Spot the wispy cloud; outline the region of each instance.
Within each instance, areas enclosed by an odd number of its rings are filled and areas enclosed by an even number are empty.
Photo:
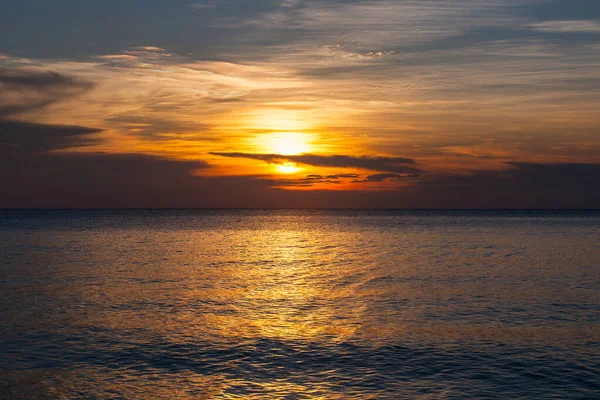
[[[345,190],[351,188],[360,190],[371,184],[412,180],[419,178],[420,174],[400,174],[382,173],[380,174],[365,175],[355,174],[344,174],[321,176],[323,175],[309,175],[303,178],[278,179],[274,180],[277,187],[315,187],[326,188],[330,185],[344,185]],[[385,189],[390,190],[390,186],[385,187]],[[376,186],[377,189],[382,189]]]
[[[382,182],[390,180],[403,180],[409,178],[414,178],[418,177],[418,174],[409,175],[389,174],[373,174],[375,175],[371,175],[367,176],[363,182]]]
[[[15,68],[0,68],[0,91],[2,95],[0,99],[0,117],[4,117],[38,109],[71,97],[79,95],[91,89],[94,85],[88,81],[78,79],[52,71],[42,71],[33,69]]]
[[[546,21],[534,23],[530,25],[532,29],[545,32],[563,32],[568,33],[572,32],[575,33],[579,32],[594,33],[600,33],[600,21],[594,20],[555,20],[553,21]]]
[[[251,159],[264,161],[270,163],[277,163],[292,162],[307,165],[322,167],[355,168],[378,171],[417,174],[421,172],[413,159],[397,157],[347,156],[349,155],[321,155],[311,154],[291,155],[269,154],[232,153],[218,152],[211,152],[210,154],[223,157]]]

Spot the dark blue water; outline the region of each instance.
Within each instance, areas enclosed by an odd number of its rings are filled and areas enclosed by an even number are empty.
[[[600,398],[600,212],[461,211],[0,211],[0,398],[30,399],[41,398],[202,398],[363,399],[464,398]]]

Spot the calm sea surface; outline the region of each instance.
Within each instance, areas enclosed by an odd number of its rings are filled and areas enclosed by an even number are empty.
[[[193,398],[238,399],[336,399],[557,398],[600,398],[600,212],[470,212],[214,211],[0,211],[0,398],[113,399]]]

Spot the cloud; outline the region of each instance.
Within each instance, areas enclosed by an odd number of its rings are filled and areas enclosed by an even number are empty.
[[[135,207],[169,207],[205,205],[219,200],[218,192],[224,192],[227,188],[217,186],[229,184],[229,192],[237,187],[225,179],[211,186],[206,179],[194,176],[194,171],[208,167],[206,163],[198,161],[183,161],[148,155],[136,154],[78,153],[30,153],[15,151],[6,154],[0,150],[3,159],[0,163],[0,184],[3,188],[3,195],[0,203],[2,207]],[[215,195],[202,204],[201,192],[212,192]]]
[[[43,124],[13,120],[13,118],[25,112],[41,109],[47,106],[81,94],[91,89],[94,85],[90,82],[74,78],[70,76],[52,71],[46,71],[4,68],[0,70],[0,90],[3,94],[0,98],[0,148],[29,152],[59,150],[77,147],[88,146],[100,143],[100,140],[93,135],[99,133],[103,130],[78,126]]]
[[[531,143],[536,142],[536,157],[541,155],[540,147],[565,148],[572,145],[583,130],[591,131],[597,124],[592,116],[599,97],[597,44],[579,42],[580,35],[554,35],[530,29],[539,20],[519,15],[520,2],[471,0],[449,4],[443,1],[291,2],[280,8],[281,1],[261,1],[259,5],[233,1],[221,2],[214,24],[229,18],[258,20],[257,26],[243,28],[247,35],[236,35],[241,31],[215,26],[209,35],[196,35],[198,52],[182,51],[179,43],[156,40],[151,35],[127,44],[109,58],[62,63],[86,79],[98,79],[98,90],[85,97],[86,107],[65,106],[57,123],[101,127],[128,139],[160,141],[175,134],[186,138],[186,143],[168,142],[169,150],[183,151],[194,140],[221,140],[219,147],[201,144],[193,150],[196,154],[224,148],[233,137],[242,147],[230,150],[244,152],[263,151],[240,139],[260,131],[247,116],[260,109],[268,119],[270,110],[283,114],[293,108],[310,117],[309,127],[333,149],[338,143],[335,135],[345,135],[347,148],[356,148],[367,154],[400,154],[429,163],[419,149],[437,150],[443,146],[471,146],[484,139],[497,139],[483,155],[494,157],[502,151],[518,158],[528,153]],[[284,12],[290,20],[299,12],[298,26],[259,24],[262,19],[275,12]],[[207,52],[201,36],[228,45],[223,52]],[[368,40],[363,34],[393,33],[386,41]],[[394,57],[364,57],[369,52],[396,51]],[[508,131],[517,133],[517,143],[502,142]],[[162,46],[166,51],[148,51],[134,45]],[[52,63],[47,60],[32,60],[33,64]],[[362,10],[365,18],[353,18]],[[551,133],[553,140],[540,140]],[[134,125],[122,121],[135,119]],[[561,135],[566,130],[575,134]],[[159,143],[151,143],[155,151]]]
[[[31,151],[45,151],[66,149],[76,147],[88,146],[100,143],[100,139],[93,136],[103,130],[76,126],[68,126],[41,124],[6,120],[0,120],[0,147]]]
[[[143,204],[147,201],[144,196],[155,196],[145,204],[160,204],[172,189],[182,194],[185,189],[194,189],[195,171],[210,167],[206,162],[178,160],[147,154],[93,152],[88,147],[102,144],[103,140],[98,134],[104,130],[90,127],[26,122],[13,119],[23,112],[37,110],[81,94],[93,87],[92,83],[51,71],[11,70],[5,69],[0,72],[3,95],[0,105],[0,187],[4,188],[0,206],[19,207],[108,206],[122,204]]]
[[[260,160],[270,163],[275,163],[292,162],[307,165],[322,167],[355,168],[377,171],[388,172],[417,174],[421,172],[413,159],[396,157],[379,157],[361,156],[333,155],[329,156],[325,155],[308,154],[296,155],[262,154],[215,152],[209,153],[218,156],[236,158],[242,158]]]
[[[368,52],[365,56],[370,57],[381,57],[394,55],[396,53],[393,51],[370,51],[372,52]]]
[[[568,195],[567,188],[572,188],[577,191],[589,191],[589,193],[600,192],[600,188],[595,184],[600,173],[600,163],[539,163],[514,161],[504,163],[511,168],[500,170],[480,170],[468,175],[456,175],[450,174],[433,177],[427,183],[433,186],[450,185],[477,187],[485,191],[496,192],[501,189],[516,195],[538,190],[547,190],[555,192],[563,192]]]
[[[466,174],[432,173],[416,177],[410,184],[397,189],[370,191],[362,190],[365,184],[393,179],[406,180],[406,176],[391,174],[375,174],[351,182],[357,184],[356,188],[330,194],[326,194],[320,191],[298,193],[296,201],[289,204],[321,204],[322,199],[327,198],[328,203],[323,207],[362,208],[447,208],[467,209],[496,208],[521,208],[525,209],[538,208],[554,209],[565,208],[600,208],[600,188],[597,184],[597,176],[600,176],[600,163],[539,163],[514,161],[506,163],[507,168],[500,170],[481,170]],[[311,175],[303,179],[277,181],[280,187],[309,187],[318,185],[325,177],[318,175]],[[278,193],[273,193],[275,199]]]
[[[552,163],[508,162],[510,168],[498,171],[482,170],[466,175],[447,174],[433,175],[406,190],[406,196],[421,199],[424,207],[431,208],[594,208],[600,208],[600,188],[597,184],[597,178],[600,174],[600,163]]]
[[[336,174],[334,175],[327,175],[326,178],[330,179],[351,178],[357,178],[361,176],[357,174]]]
[[[411,178],[419,178],[419,174],[404,175],[398,174],[382,173],[384,174],[377,174],[369,175],[362,179],[363,175],[355,174],[339,174],[322,176],[324,175],[314,174],[308,175],[304,178],[286,179],[277,179],[272,181],[276,183],[276,187],[284,187],[288,186],[293,187],[311,187],[317,184],[323,184],[327,185],[332,184],[350,183],[354,184],[375,183],[390,181],[396,181],[405,180]]]
[[[95,135],[102,130],[87,127],[54,125],[5,120],[0,120],[0,165],[7,175],[17,179],[23,172],[41,168],[60,169],[62,174],[73,175],[90,178],[108,175],[118,180],[134,177],[142,179],[159,179],[166,174],[170,179],[174,176],[167,171],[176,172],[185,177],[194,169],[208,168],[208,164],[201,161],[179,161],[157,156],[126,153],[110,153],[86,151],[70,152],[65,150],[95,145],[102,141]]]
[[[514,208],[519,209],[557,209],[564,208],[585,209],[600,208],[600,188],[597,184],[597,176],[600,176],[600,163],[537,163],[516,161],[507,163],[508,168],[503,170],[485,170],[475,171],[470,174],[431,174],[422,176],[411,184],[394,190],[364,191],[359,185],[356,190],[334,191],[317,190],[294,192],[294,196],[287,197],[282,193],[272,191],[272,201],[280,201],[284,207],[369,208],[404,209],[402,208],[473,209]],[[385,174],[376,174],[371,176],[371,181],[376,182],[385,178]],[[311,185],[306,181],[298,181],[296,186]],[[356,183],[367,184],[368,178]],[[392,176],[386,179],[397,179]],[[282,202],[282,198],[289,202]]]
[[[600,21],[592,20],[557,20],[553,21],[547,21],[534,23],[530,25],[533,30],[548,32],[577,33],[579,32],[592,33],[600,33]]]
[[[328,187],[334,189],[342,183],[363,178],[356,174],[322,175],[314,174],[298,179],[268,179],[250,176],[198,176],[196,172],[211,167],[205,162],[167,159],[163,157],[139,154],[75,153],[47,151],[64,148],[88,139],[91,134],[85,127],[32,126],[27,129],[46,131],[57,143],[36,142],[37,133],[29,134],[31,138],[21,140],[22,147],[0,144],[0,185],[3,189],[0,207],[199,207],[222,208],[237,207],[322,208],[600,208],[600,189],[597,184],[597,178],[600,174],[600,164],[586,163],[550,163],[510,162],[507,169],[496,171],[486,170],[476,171],[468,175],[436,174],[421,175],[410,184],[396,190],[365,191],[362,185],[393,179],[406,179],[406,175],[390,173],[368,175],[359,182],[355,190],[331,190],[289,191],[276,188]]]
[[[80,94],[89,90],[94,86],[91,82],[80,80],[66,75],[51,71],[45,71],[11,68],[0,68],[0,91],[2,95],[0,99],[0,118],[17,115],[27,111],[32,111]]]
[[[382,182],[390,180],[403,180],[407,178],[415,178],[419,176],[418,174],[409,175],[391,174],[373,174],[375,175],[370,175],[366,177],[366,179],[362,181],[357,181],[360,182]]]
[[[580,188],[589,188],[591,193],[600,191],[597,187],[598,178],[600,175],[600,164],[592,163],[539,163],[517,162],[510,162],[507,164],[516,168],[508,170],[505,175],[513,180],[515,184],[532,187],[546,187],[561,190],[571,187]]]
[[[311,187],[316,184],[333,185],[341,184],[343,182],[339,179],[326,177],[319,175],[308,175],[304,178],[288,179],[280,179],[266,180],[273,183],[275,187]]]
[[[496,171],[502,162],[515,159],[597,162],[599,152],[597,108],[600,98],[598,27],[600,4],[597,0],[468,0],[453,2],[442,0],[308,0],[151,1],[142,8],[101,2],[74,8],[63,1],[31,0],[32,9],[43,10],[34,27],[28,14],[9,9],[0,16],[0,37],[7,38],[3,51],[29,59],[1,56],[0,85],[0,141],[6,157],[36,153],[35,160],[61,164],[43,152],[75,149],[91,152],[90,146],[127,153],[130,164],[110,158],[110,154],[95,153],[89,165],[116,165],[129,170],[148,161],[132,157],[136,151],[191,159],[218,149],[239,153],[212,153],[276,163],[284,161],[336,169],[298,181],[297,185],[316,185],[317,181],[361,180],[357,187],[402,185],[407,197],[398,193],[369,197],[388,207],[414,204],[411,199],[425,198],[431,204],[495,204],[491,192],[499,199],[509,196],[514,205],[541,191],[566,200],[566,194],[551,192],[553,176],[558,187],[590,187],[579,178],[567,177],[567,165],[510,164],[510,170]],[[280,131],[297,116],[307,123],[300,130],[315,137],[316,149],[343,154],[402,154],[407,159],[340,156],[250,154],[263,151],[252,139],[268,130]],[[163,157],[149,162],[171,172],[167,180],[180,182],[178,197],[192,199],[195,188],[211,182],[217,191],[234,195],[234,188],[256,199],[248,202],[257,206],[266,201],[259,190],[272,194],[272,182],[258,183],[255,178],[241,178],[243,189],[228,178],[189,177],[195,168]],[[374,175],[335,174],[340,168],[368,168]],[[316,193],[314,198],[335,199],[335,204],[353,204],[351,199]],[[114,30],[98,30],[97,16],[101,15]],[[208,9],[193,13],[190,3],[209,5]],[[590,176],[584,167],[570,166],[573,173]],[[66,21],[81,21],[76,36]],[[259,114],[273,126],[263,127],[255,116]],[[147,182],[141,172],[128,182]],[[17,117],[47,124],[16,122]],[[214,158],[226,168],[232,160]],[[278,192],[272,199],[292,199]],[[74,165],[91,168],[75,157]],[[166,187],[167,182],[156,182],[153,187]],[[401,161],[417,159],[420,165]],[[399,180],[419,174],[419,179]]]
[[[29,87],[38,88],[40,87],[45,88],[69,87],[76,86],[81,88],[82,84],[71,77],[66,76],[52,71],[35,71],[13,70],[8,69],[0,71],[0,84],[7,85],[10,90],[12,87],[21,88]],[[87,87],[87,83],[82,86]]]
[[[119,115],[105,119],[105,123],[116,128],[131,137],[137,137],[146,141],[158,141],[175,140],[194,142],[215,141],[217,138],[205,135],[202,133],[209,131],[213,126],[196,122],[192,120],[186,121],[179,121],[166,117],[157,116],[138,110],[137,112],[131,111],[124,115]]]
[[[209,167],[206,162],[177,160],[151,155],[126,153],[74,152],[63,151],[72,148],[96,144],[98,140],[92,136],[100,130],[82,127],[49,125],[7,121],[0,121],[0,184],[3,194],[0,200],[0,207],[113,207],[160,206],[178,203],[171,196],[187,196],[186,191],[193,191],[195,186],[195,171]]]
[[[152,52],[165,52],[166,50],[162,48],[154,46],[136,46],[131,49],[135,51]]]

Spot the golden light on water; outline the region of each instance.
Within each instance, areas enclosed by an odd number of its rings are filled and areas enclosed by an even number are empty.
[[[88,354],[94,362],[75,369],[21,370],[9,371],[12,387],[28,395],[15,398],[55,398],[55,392],[70,398],[112,398],[116,392],[127,398],[145,399],[164,398],[308,398],[312,399],[391,398],[406,387],[407,379],[394,386],[400,374],[422,373],[438,360],[442,364],[458,356],[457,365],[472,370],[472,347],[458,354],[455,343],[499,343],[505,347],[546,346],[570,349],[585,341],[598,342],[594,327],[551,326],[503,324],[487,311],[490,303],[479,298],[488,290],[504,304],[515,302],[536,307],[542,294],[542,301],[555,301],[555,290],[529,293],[517,285],[482,288],[481,280],[490,274],[512,281],[531,276],[521,259],[504,257],[510,251],[522,249],[522,241],[503,226],[485,227],[486,237],[481,240],[481,228],[460,230],[438,222],[439,216],[426,217],[427,231],[400,222],[412,214],[387,215],[388,226],[381,226],[382,215],[358,214],[356,218],[334,212],[236,210],[215,214],[160,212],[170,220],[150,228],[123,222],[122,213],[107,217],[122,231],[101,229],[92,237],[86,232],[62,232],[44,240],[53,245],[70,239],[69,248],[61,257],[48,256],[49,262],[65,264],[64,279],[82,275],[93,284],[44,286],[42,293],[51,303],[41,303],[35,311],[44,319],[24,318],[14,329],[37,332],[47,323],[50,329],[62,329],[70,336],[86,335],[86,339],[69,342],[63,359],[52,349],[66,345],[62,335],[47,335],[52,346],[46,355],[66,364],[73,354]],[[548,247],[547,230],[529,233],[533,244],[526,250],[543,261],[564,256]],[[432,250],[438,242],[472,243],[448,256],[447,249]],[[550,235],[574,249],[581,235]],[[493,358],[491,368],[515,361],[509,352],[504,359]],[[30,233],[36,244],[54,225]],[[587,289],[559,300],[565,302],[577,296],[589,303]],[[456,284],[456,269],[448,266],[460,265],[467,279]],[[589,255],[580,250],[574,262],[586,265]],[[472,259],[482,260],[487,269],[468,266]],[[418,392],[432,377],[428,375],[415,383]],[[581,247],[592,248],[594,238],[587,235]],[[488,256],[487,243],[504,250]],[[459,322],[450,317],[467,314],[476,316]],[[106,263],[104,275],[97,276],[97,263]],[[116,332],[114,341],[107,350],[107,333]],[[83,250],[94,256],[95,263],[80,257]],[[4,235],[8,241],[22,242],[18,235]],[[40,253],[24,256],[26,261],[37,259]],[[560,310],[539,316],[552,319]],[[31,293],[15,290],[18,299]],[[98,369],[97,365],[112,364],[116,367]],[[400,370],[407,359],[414,363]],[[465,305],[464,298],[479,299]]]

